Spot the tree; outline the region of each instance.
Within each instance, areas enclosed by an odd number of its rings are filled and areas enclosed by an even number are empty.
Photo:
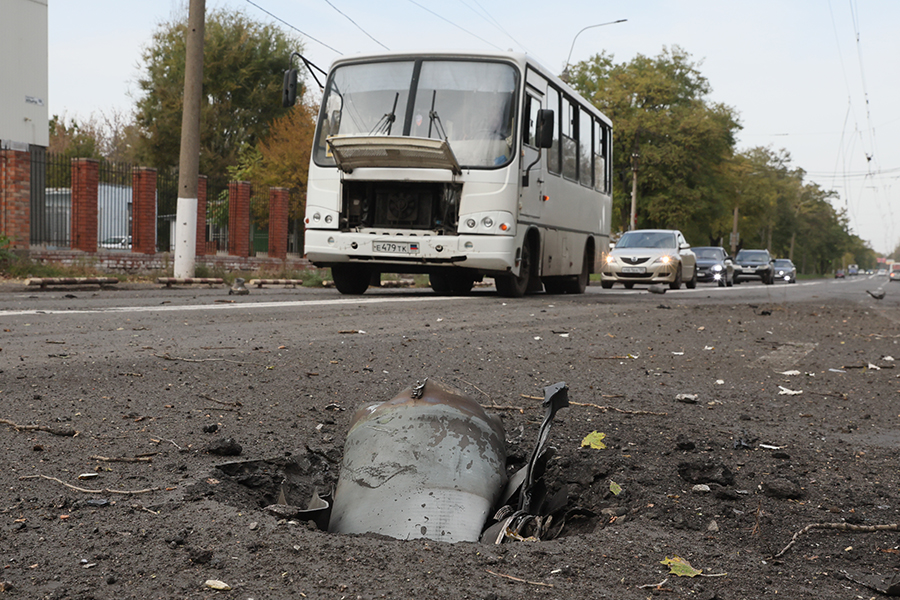
[[[256,186],[264,187],[277,186],[290,188],[292,192],[289,219],[301,219],[304,213],[308,172],[317,112],[317,106],[310,101],[306,101],[295,106],[286,114],[273,121],[267,135],[256,147],[246,146],[242,149],[238,165],[229,169],[229,174],[232,178],[250,181]],[[266,227],[268,218],[268,214],[258,214],[253,216],[261,227]]]
[[[200,172],[209,176],[210,187],[220,187],[227,182],[226,169],[237,164],[239,149],[245,145],[253,146],[265,136],[272,121],[286,112],[280,101],[282,79],[291,51],[302,49],[300,42],[274,26],[254,22],[242,12],[219,9],[207,14],[205,29],[201,129]],[[187,13],[159,25],[143,55],[144,73],[138,82],[142,94],[136,105],[136,120],[144,136],[138,144],[138,156],[143,163],[163,171],[176,168],[179,156],[183,99]]]
[[[628,224],[633,156],[637,158],[638,178],[638,224],[642,227],[680,227],[689,238],[709,238],[715,222],[728,214],[729,207],[723,195],[724,165],[731,157],[739,124],[735,112],[729,106],[708,102],[709,85],[687,52],[676,46],[654,58],[638,55],[630,63],[614,64],[613,57],[604,53],[576,65],[573,70],[572,85],[612,119],[614,124],[614,168],[619,184],[614,194],[614,226],[624,227]]]

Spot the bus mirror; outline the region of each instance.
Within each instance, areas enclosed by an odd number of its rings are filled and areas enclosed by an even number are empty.
[[[282,106],[286,108],[293,106],[295,104],[297,92],[297,85],[298,73],[296,69],[290,69],[284,72],[283,91],[283,97]]]
[[[540,109],[537,116],[536,140],[538,148],[551,148],[553,140],[554,126],[554,111],[551,109]]]

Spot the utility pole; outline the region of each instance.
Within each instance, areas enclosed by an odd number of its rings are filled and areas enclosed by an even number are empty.
[[[739,221],[739,208],[736,203],[733,210],[733,228],[731,236],[731,255],[735,256],[737,251],[737,247],[739,243],[738,223]]]
[[[629,226],[629,230],[635,230],[637,219],[636,213],[637,199],[637,182],[638,162],[639,156],[636,152],[632,154],[632,167],[633,175],[631,199],[630,221]]]
[[[200,135],[200,108],[202,93],[203,60],[205,20],[205,0],[190,0],[188,28],[186,35],[186,56],[178,190],[175,234],[176,238],[174,270],[174,277],[193,277],[195,268],[198,191]]]

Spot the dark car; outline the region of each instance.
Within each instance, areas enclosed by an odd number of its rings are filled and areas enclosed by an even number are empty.
[[[845,278],[845,274],[843,269],[837,269],[835,272],[835,278]]]
[[[719,287],[732,286],[734,282],[734,265],[731,258],[723,247],[695,247],[693,250],[696,257],[698,281],[711,282],[716,282]]]
[[[740,271],[735,273],[734,282],[739,283],[742,281],[753,279],[759,279],[765,284],[770,285],[774,283],[774,272],[773,259],[767,249],[742,249],[738,253],[734,260],[735,264],[739,267]]]
[[[774,264],[775,278],[779,280],[783,280],[789,283],[796,283],[796,268],[790,259],[775,259]]]

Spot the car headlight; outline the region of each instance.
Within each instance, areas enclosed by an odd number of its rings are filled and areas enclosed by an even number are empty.
[[[723,269],[722,265],[716,264],[710,269],[715,272],[719,272],[723,270]]]
[[[667,265],[676,261],[677,260],[675,257],[668,255],[664,255],[656,259],[653,264],[662,264]]]
[[[615,262],[615,257],[610,254],[605,256],[605,262],[608,264],[614,264]]]

